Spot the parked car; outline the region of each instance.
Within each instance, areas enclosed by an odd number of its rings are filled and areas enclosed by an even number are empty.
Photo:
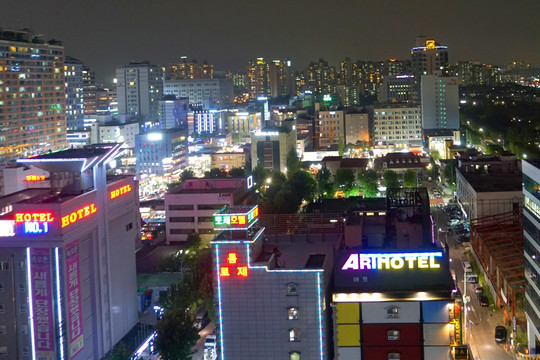
[[[460,235],[456,240],[457,242],[461,244],[461,243],[468,242],[470,241],[470,237],[466,235]]]
[[[478,294],[483,293],[483,287],[479,284],[473,284],[473,288],[475,292],[476,293]]]
[[[507,332],[506,328],[503,326],[496,326],[495,331],[495,341],[498,343],[504,343],[506,342]]]
[[[470,263],[471,262],[465,261],[464,261],[462,265],[463,265],[464,272],[467,273],[471,273],[472,271],[472,267]]]
[[[488,307],[489,305],[489,301],[487,297],[488,296],[482,295],[484,294],[479,294],[479,302],[481,307]]]

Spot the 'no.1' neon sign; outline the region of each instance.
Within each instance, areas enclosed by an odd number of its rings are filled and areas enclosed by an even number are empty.
[[[23,230],[25,234],[45,234],[49,232],[50,228],[49,223],[53,222],[54,218],[51,212],[37,212],[33,213],[28,212],[24,213],[15,213],[15,223],[24,223],[24,228]]]

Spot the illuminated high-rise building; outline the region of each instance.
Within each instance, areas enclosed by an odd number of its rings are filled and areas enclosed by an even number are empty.
[[[269,64],[269,78],[270,95],[271,97],[284,96],[290,96],[294,94],[294,80],[291,67],[292,64],[290,60],[280,61],[282,60],[273,60],[271,64]]]
[[[83,89],[84,111],[85,114],[95,114],[97,107],[97,102],[95,73],[87,66],[83,66],[82,74],[83,78]]]
[[[315,93],[320,94],[330,94],[335,92],[335,86],[337,82],[338,75],[335,68],[331,66],[329,66],[328,62],[323,59],[320,59],[316,62],[311,62],[308,68],[306,75],[306,82],[307,88]]]
[[[423,75],[421,78],[421,93],[422,115],[422,129],[445,129],[458,130],[460,127],[459,110],[459,102],[458,81],[458,77],[443,77],[435,75]]]
[[[414,75],[418,76],[435,74],[440,72],[443,73],[446,69],[448,65],[448,46],[441,45],[432,39],[428,39],[424,36],[418,36],[416,39],[416,44],[411,50],[412,70]]]
[[[151,64],[147,61],[141,62],[132,62],[116,69],[118,106],[118,111],[120,115],[135,115],[145,117],[152,122],[157,122],[159,119],[159,101],[163,96],[163,72],[160,67]]]
[[[42,41],[39,36],[26,29],[20,31],[0,29],[0,161],[9,160],[29,155],[35,155],[49,151],[61,150],[67,146],[66,133],[64,62],[64,50],[61,42],[52,40],[48,42]]]
[[[196,60],[188,60],[187,56],[182,56],[179,62],[170,64],[166,67],[165,74],[165,78],[169,80],[192,79],[209,79],[213,78],[214,70],[214,65],[208,64],[206,60],[200,65]]]
[[[68,130],[79,130],[83,128],[84,122],[84,90],[83,92],[84,84],[83,65],[80,60],[67,56],[64,63],[66,98],[66,118]]]
[[[269,64],[262,58],[257,58],[255,61],[251,60],[248,67],[248,90],[250,99],[255,99],[260,96],[270,96]]]

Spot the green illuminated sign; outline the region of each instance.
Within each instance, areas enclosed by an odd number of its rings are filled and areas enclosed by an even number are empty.
[[[224,230],[231,229],[247,229],[257,221],[258,217],[258,206],[256,206],[247,213],[237,213],[231,214],[223,213],[217,212],[219,213],[214,214],[214,229],[219,229]]]

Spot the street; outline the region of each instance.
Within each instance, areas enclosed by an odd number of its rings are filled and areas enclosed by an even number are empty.
[[[443,245],[447,241],[448,245],[450,260],[450,267],[455,273],[459,288],[462,295],[465,294],[465,285],[467,286],[466,295],[470,297],[470,303],[468,303],[467,324],[463,324],[463,343],[468,343],[470,347],[475,360],[509,360],[514,359],[510,354],[505,351],[503,344],[497,344],[494,339],[494,333],[496,325],[503,325],[503,314],[501,310],[493,310],[489,307],[481,307],[477,296],[471,283],[464,284],[464,276],[463,261],[469,261],[465,253],[468,243],[463,244],[456,243],[456,235],[445,232],[436,231],[436,235]],[[448,228],[448,217],[441,208],[432,205],[431,209],[437,228]]]

